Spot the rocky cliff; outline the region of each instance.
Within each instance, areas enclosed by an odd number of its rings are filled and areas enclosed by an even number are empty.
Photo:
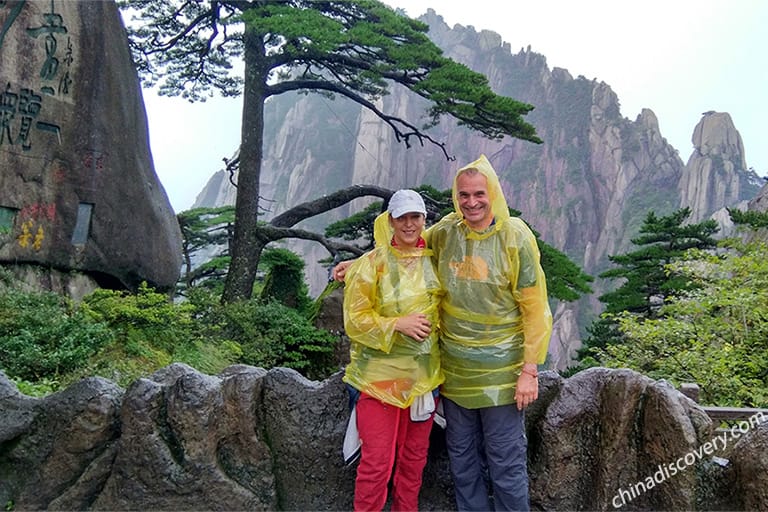
[[[115,2],[68,2],[45,0],[0,2],[0,262],[41,287],[79,296],[96,286],[133,289],[143,280],[161,289],[172,289],[179,276],[181,261],[181,233],[166,194],[155,173],[149,148],[147,122],[137,73],[132,62],[125,31]]]
[[[487,140],[447,119],[431,131],[435,139],[445,141],[454,161],[447,161],[439,148],[427,145],[409,148],[397,143],[389,129],[370,113],[345,100],[331,101],[316,95],[288,95],[272,98],[267,106],[264,171],[261,195],[275,201],[269,208],[278,214],[291,206],[353,184],[375,184],[394,189],[428,184],[442,190],[450,187],[455,169],[485,153],[498,172],[510,206],[520,211],[545,240],[595,276],[608,266],[608,256],[627,251],[649,209],[663,216],[683,206],[692,206],[694,223],[720,212],[720,220],[726,206],[744,206],[757,192],[761,183],[746,167],[742,140],[727,113],[705,113],[693,131],[694,153],[686,164],[662,135],[655,113],[645,108],[633,121],[621,116],[617,96],[606,83],[573,76],[565,69],[548,67],[544,56],[523,48],[515,54],[497,33],[457,25],[451,28],[432,10],[421,19],[430,25],[430,36],[449,56],[486,75],[495,91],[536,106],[527,117],[545,143],[538,145],[510,138],[499,141]],[[580,342],[580,331],[601,308],[596,298],[611,284],[595,282],[596,293],[576,304],[558,305],[552,357],[556,367],[563,367]],[[403,90],[394,90],[379,101],[381,109],[418,121],[423,119],[424,101]],[[290,245],[307,260],[310,289],[315,295],[323,287],[327,273],[312,262],[328,256],[322,247],[305,243]],[[217,206],[211,198],[234,198],[221,171],[200,194],[195,206]],[[363,205],[362,200],[304,223],[303,227],[321,229],[329,222],[346,216]]]
[[[756,193],[754,175],[742,172],[747,168],[741,136],[735,128],[729,114],[709,111],[702,114],[702,118],[695,128],[692,137],[694,150],[689,159],[679,185],[681,205],[690,206],[693,219],[702,219],[714,215],[717,219],[718,208],[731,207],[748,209],[748,200],[754,198]],[[731,224],[725,223],[726,232]]]

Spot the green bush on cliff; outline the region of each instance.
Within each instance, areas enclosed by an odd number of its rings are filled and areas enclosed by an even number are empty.
[[[268,368],[279,366],[295,369],[310,379],[323,379],[338,370],[333,352],[338,339],[326,331],[314,327],[308,318],[299,312],[274,300],[266,301],[253,299],[224,305],[211,301],[198,302],[199,324],[208,338],[226,340],[236,343],[242,348],[242,355],[239,362],[246,364]],[[191,301],[200,301],[200,296],[205,291],[200,291]]]
[[[629,367],[657,379],[664,378],[677,385],[683,382],[697,382],[701,387],[701,402],[708,405],[768,408],[768,245],[762,242],[746,244],[736,241],[723,241],[719,252],[690,250],[680,259],[665,266],[669,273],[683,275],[697,286],[664,301],[653,319],[625,311],[616,316],[618,328],[625,343],[608,345],[594,352],[601,365],[612,367]]]
[[[95,321],[107,324],[125,344],[129,352],[139,356],[144,355],[143,348],[149,341],[154,348],[171,353],[179,346],[192,341],[196,336],[196,328],[192,316],[194,307],[189,303],[174,304],[164,295],[156,292],[143,282],[135,294],[122,291],[99,289],[84,298],[81,308]]]
[[[0,369],[18,384],[20,391],[30,395],[43,395],[63,388],[86,376],[102,376],[125,388],[135,380],[174,362],[185,363],[207,374],[216,374],[231,364],[241,363],[264,367],[283,366],[294,368],[310,378],[324,378],[334,371],[333,350],[336,340],[326,331],[315,329],[307,318],[286,306],[254,300],[230,305],[221,305],[219,296],[204,290],[192,294],[189,301],[177,305],[144,284],[136,293],[101,289],[87,296],[78,305],[54,293],[21,291],[12,287],[0,287]]]
[[[0,293],[0,368],[10,376],[32,382],[47,378],[51,380],[77,369],[89,358],[114,339],[114,334],[105,323],[92,320],[70,301],[52,292],[26,292],[4,287]]]

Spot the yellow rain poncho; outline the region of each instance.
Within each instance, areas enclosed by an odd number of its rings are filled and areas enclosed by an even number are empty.
[[[426,232],[426,238],[435,255],[439,275],[446,293],[441,302],[441,361],[445,379],[440,393],[467,409],[515,403],[515,386],[524,362],[541,364],[545,360],[552,328],[552,317],[548,303],[545,275],[540,265],[540,256],[535,236],[523,221],[510,215],[497,175],[484,155],[458,171],[475,168],[487,178],[489,198],[495,221],[483,232],[472,231],[463,220],[456,191],[456,178],[453,185],[454,212],[443,218]]]
[[[389,244],[388,213],[383,213],[376,219],[375,230],[376,248],[356,260],[347,270],[343,307],[345,330],[351,341],[350,360],[342,380],[355,388],[384,402],[402,408],[410,407],[416,397],[436,389],[443,381],[438,344],[438,311],[441,289],[431,258],[432,252],[425,248],[405,253]],[[396,318],[411,313],[424,313],[432,323],[433,329],[429,337],[421,342],[395,331]]]

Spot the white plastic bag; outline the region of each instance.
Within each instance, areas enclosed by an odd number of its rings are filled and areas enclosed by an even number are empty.
[[[351,412],[346,431],[343,443],[343,455],[345,464],[350,465],[356,461],[360,456],[362,443],[359,437],[356,420],[356,407],[354,407]]]
[[[411,420],[416,422],[427,421],[435,410],[435,403],[434,398],[431,392],[429,392],[417,397],[410,406],[410,416]]]

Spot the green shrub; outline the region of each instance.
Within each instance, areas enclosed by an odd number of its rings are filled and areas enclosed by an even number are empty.
[[[143,284],[136,293],[100,289],[85,297],[79,306],[54,293],[26,292],[0,286],[0,367],[24,394],[39,396],[64,388],[85,377],[102,376],[125,388],[134,381],[174,362],[185,363],[204,373],[215,375],[231,364],[240,363],[269,368],[280,366],[294,368],[310,379],[322,379],[337,370],[334,355],[336,338],[326,331],[317,329],[300,312],[276,302],[264,303],[258,300],[222,305],[218,294],[204,289],[192,289],[187,302],[175,304],[166,297]]]
[[[275,301],[296,310],[302,314],[306,314],[311,307],[312,301],[308,294],[307,286],[304,280],[304,271],[305,264],[302,258],[287,249],[279,248],[268,248],[262,255],[260,265],[268,270],[259,296],[262,302],[266,303],[271,301]]]
[[[10,380],[14,382],[20,392],[25,395],[35,397],[42,397],[52,393],[58,390],[61,384],[57,381],[44,378],[36,382],[31,382],[21,379],[10,378]]]
[[[52,292],[23,292],[9,288],[0,291],[0,367],[11,377],[31,381],[46,379],[56,380],[59,376],[84,366],[88,358],[113,339],[113,335],[106,324],[90,318],[68,300]]]
[[[145,355],[140,348],[146,341],[156,348],[171,352],[178,346],[192,341],[196,335],[196,329],[192,317],[193,306],[185,303],[178,305],[171,302],[167,296],[156,292],[143,282],[135,295],[125,291],[98,289],[83,299],[83,308],[94,320],[108,324],[123,340],[129,353],[139,356]]]
[[[267,368],[281,366],[295,369],[310,379],[322,380],[337,370],[334,355],[336,337],[324,330],[315,328],[308,319],[295,310],[276,302],[262,303],[256,300],[251,300],[224,305],[208,312],[205,323],[217,330],[218,337],[236,342],[242,347],[241,363]]]
[[[210,293],[202,294],[198,304],[191,302],[175,304],[165,295],[158,293],[143,283],[136,293],[101,289],[84,298],[83,308],[91,318],[107,324],[114,331],[115,341],[91,358],[86,367],[66,379],[70,382],[86,376],[97,375],[107,378],[125,387],[138,378],[146,376],[163,367],[175,362],[185,363],[204,373],[215,374],[238,361],[242,351],[237,343],[206,336],[206,329],[201,326],[195,310],[209,308],[214,296]]]

